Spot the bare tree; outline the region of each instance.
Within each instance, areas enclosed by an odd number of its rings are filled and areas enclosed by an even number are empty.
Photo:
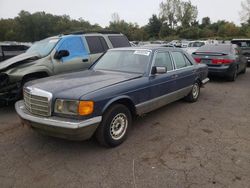
[[[166,0],[160,4],[160,15],[159,15],[163,23],[167,23],[170,28],[173,29],[177,26],[180,25],[183,27],[188,27],[196,20],[198,13],[197,7],[192,5],[190,0],[189,1],[175,0]]]
[[[240,17],[242,22],[247,22],[250,18],[250,0],[245,0],[241,2],[242,11],[240,13]]]
[[[118,12],[117,14],[116,12],[112,14],[111,17],[111,22],[115,23],[119,23],[120,22],[120,18]]]

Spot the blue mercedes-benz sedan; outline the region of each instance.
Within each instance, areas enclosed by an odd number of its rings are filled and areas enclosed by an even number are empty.
[[[68,139],[81,140],[87,139],[95,135],[98,141],[103,145],[110,147],[115,147],[122,143],[126,138],[132,123],[132,116],[141,115],[147,113],[174,101],[184,98],[190,102],[196,102],[200,94],[200,88],[208,82],[208,67],[204,64],[197,64],[190,55],[180,49],[172,48],[158,48],[154,47],[138,48],[132,48],[122,48],[109,50],[87,70],[38,80],[27,83],[23,89],[24,100],[18,101],[15,105],[16,111],[21,118],[23,123],[44,134]]]

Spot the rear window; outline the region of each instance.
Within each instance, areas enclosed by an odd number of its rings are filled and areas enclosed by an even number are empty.
[[[128,40],[125,36],[110,36],[108,37],[111,42],[113,47],[115,48],[124,47],[129,47],[131,46]]]
[[[250,47],[250,41],[245,40],[247,41],[239,41],[235,40],[235,41],[230,42],[233,44],[235,44],[242,48],[246,48]]]
[[[198,54],[196,53],[202,52],[217,53],[230,53],[231,51],[232,46],[230,45],[206,45],[201,47],[194,53]]]

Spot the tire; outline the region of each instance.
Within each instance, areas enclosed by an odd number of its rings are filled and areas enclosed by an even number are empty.
[[[192,103],[197,101],[199,97],[200,93],[200,84],[197,82],[196,81],[192,87],[192,90],[190,92],[185,98],[185,100]]]
[[[247,66],[247,63],[244,68],[241,72],[243,74],[247,73],[246,72]]]
[[[130,110],[125,106],[121,104],[116,104],[112,106],[104,113],[103,119],[100,125],[99,125],[95,134],[97,141],[102,145],[108,147],[115,147],[123,143],[126,139],[130,128],[132,123],[132,118]]]
[[[228,80],[233,82],[234,81],[235,81],[238,75],[237,71],[238,72],[237,66],[232,73],[228,78]]]

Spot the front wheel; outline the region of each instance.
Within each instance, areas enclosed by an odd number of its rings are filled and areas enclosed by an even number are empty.
[[[185,97],[186,101],[191,102],[196,102],[198,100],[200,93],[200,87],[199,83],[196,82],[192,87],[192,89],[189,94]]]
[[[132,122],[132,118],[130,110],[125,106],[121,104],[116,104],[112,106],[104,113],[103,119],[96,132],[96,137],[99,143],[107,147],[115,147],[119,145],[124,142],[127,137],[129,129],[131,126]]]

